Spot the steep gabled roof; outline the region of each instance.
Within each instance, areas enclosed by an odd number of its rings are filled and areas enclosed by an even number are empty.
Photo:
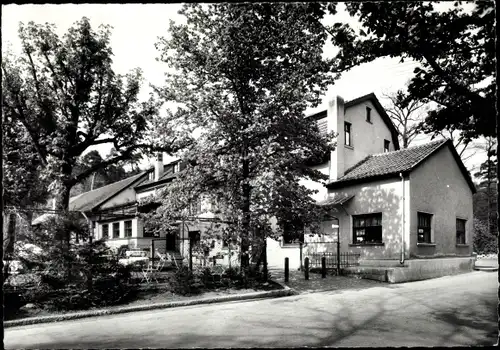
[[[337,188],[355,183],[366,182],[397,175],[400,173],[407,173],[411,171],[433,154],[443,147],[449,146],[450,149],[461,171],[473,193],[476,191],[473,183],[465,167],[450,140],[443,139],[425,144],[396,151],[370,155],[365,158],[347,170],[343,176],[337,180],[327,184],[327,188]]]
[[[83,193],[77,196],[71,198],[69,204],[69,210],[74,211],[81,211],[85,212],[93,209],[107,200],[114,196],[120,192],[133,184],[144,176],[145,176],[146,172],[141,172],[141,173],[127,178],[123,180],[116,182],[88,192]]]
[[[391,133],[393,145],[396,150],[399,150],[398,132],[392,121],[374,93],[369,94],[365,95],[344,103],[344,109],[354,106],[366,101],[371,101],[384,122],[387,126]]]

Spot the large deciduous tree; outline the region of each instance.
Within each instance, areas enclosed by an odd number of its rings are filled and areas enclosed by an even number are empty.
[[[115,74],[112,68],[112,52],[110,44],[110,29],[106,25],[95,32],[86,17],[72,26],[62,38],[57,35],[53,25],[21,24],[19,31],[22,47],[20,58],[11,54],[2,57],[2,112],[8,118],[22,125],[29,136],[29,143],[36,152],[37,160],[41,165],[41,175],[51,183],[50,189],[56,199],[56,208],[60,211],[68,211],[70,191],[73,186],[98,170],[121,161],[137,159],[144,152],[171,151],[169,128],[155,119],[160,104],[152,98],[144,102],[139,102],[138,95],[142,81],[141,72],[138,68],[123,76]],[[106,143],[112,144],[117,152],[113,156],[99,162],[79,173],[75,173],[74,169],[81,155],[90,147]],[[160,140],[151,130],[161,130],[165,133]]]
[[[411,99],[407,92],[399,90],[395,93],[388,93],[383,95],[391,102],[385,108],[388,114],[395,125],[401,142],[402,148],[408,148],[411,143],[419,133],[419,126],[422,118],[422,114],[425,104],[417,99]]]
[[[173,114],[199,135],[195,143],[181,155],[188,163],[181,176],[166,192],[159,216],[172,217],[164,214],[184,197],[184,206],[201,195],[209,195],[218,203],[225,205],[226,218],[230,218],[241,242],[242,266],[247,265],[250,240],[259,236],[260,241],[273,232],[268,219],[275,217],[280,223],[296,218],[307,224],[315,221],[314,201],[309,196],[314,192],[308,189],[299,181],[304,178],[320,181],[326,176],[306,165],[307,161],[319,161],[334,147],[332,135],[321,135],[314,121],[304,117],[305,107],[318,105],[322,93],[332,80],[327,73],[329,68],[321,56],[326,37],[321,25],[309,18],[306,4],[278,4],[254,3],[247,4],[185,5],[181,12],[187,19],[187,24],[170,25],[170,38],[162,38],[157,46],[161,53],[161,59],[176,71],[167,75],[167,83],[163,93],[166,99],[177,102],[179,107]]]
[[[411,59],[420,63],[421,67],[415,69],[407,91],[413,98],[435,102],[437,107],[429,111],[425,123],[436,131],[451,127],[460,130],[466,139],[495,135],[496,97],[495,66],[495,10],[493,2],[486,1],[474,2],[472,11],[466,11],[461,2],[450,3],[447,10],[438,11],[432,2],[356,2],[346,3],[347,11],[361,22],[360,31],[355,30],[348,24],[337,23],[326,27],[332,37],[333,43],[341,49],[332,62],[332,69],[340,72],[381,57],[399,57],[403,60]]]

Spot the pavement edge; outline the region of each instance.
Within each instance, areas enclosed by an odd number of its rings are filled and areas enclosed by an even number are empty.
[[[96,310],[53,316],[34,317],[16,320],[6,321],[3,324],[4,328],[28,325],[44,323],[49,323],[99,316],[118,314],[132,312],[171,308],[205,304],[220,303],[225,302],[246,300],[266,298],[273,298],[296,295],[295,291],[287,286],[278,282],[284,289],[265,292],[259,292],[233,295],[211,298],[182,301],[127,307],[122,307],[113,309]]]

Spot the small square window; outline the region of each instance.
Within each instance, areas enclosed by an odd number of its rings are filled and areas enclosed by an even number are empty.
[[[353,244],[376,243],[382,243],[382,213],[373,213],[375,214],[359,215],[353,216]]]
[[[370,107],[366,107],[366,121],[371,123],[371,109]]]
[[[387,152],[389,152],[390,145],[390,141],[389,140],[385,140],[384,138],[384,153]]]
[[[345,145],[350,146],[352,146],[351,139],[351,123],[346,122],[344,123],[345,125]]]
[[[466,220],[460,219],[456,219],[456,244],[466,244]]]
[[[420,243],[431,243],[431,226],[432,214],[422,213],[418,212],[418,224],[417,233],[418,237],[417,242]]]

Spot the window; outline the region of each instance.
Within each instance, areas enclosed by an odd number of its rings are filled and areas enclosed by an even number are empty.
[[[418,238],[417,242],[420,243],[431,243],[431,224],[432,214],[422,213],[418,212]]]
[[[324,118],[319,120],[318,119],[317,123],[320,134],[323,135],[327,134],[328,125],[327,124],[327,118]]]
[[[389,140],[385,140],[384,138],[384,153],[387,152],[389,152],[390,142]]]
[[[382,243],[382,213],[374,213],[376,214],[359,215],[353,216],[353,243],[357,244],[372,243]]]
[[[106,240],[109,236],[109,225],[107,224],[103,224],[102,227],[102,238],[106,238]]]
[[[467,220],[460,219],[456,219],[456,243],[459,244],[466,244],[466,237],[465,233],[466,227],[465,229],[466,221]]]
[[[371,109],[370,107],[366,107],[366,121],[371,123]]]
[[[130,220],[128,220],[124,222],[125,230],[125,237],[132,237],[132,221]]]
[[[288,220],[283,223],[283,244],[304,243],[304,226],[302,222],[297,218],[296,219]]]
[[[154,180],[154,174],[155,176],[154,171],[150,171],[148,175],[148,179],[150,180]]]
[[[198,197],[189,203],[189,215],[196,215],[200,213],[201,213],[201,199],[202,198]]]
[[[113,238],[119,238],[120,234],[120,231],[119,222],[116,222],[112,224],[113,234]]]
[[[350,146],[351,146],[351,123],[345,122],[345,145]]]

